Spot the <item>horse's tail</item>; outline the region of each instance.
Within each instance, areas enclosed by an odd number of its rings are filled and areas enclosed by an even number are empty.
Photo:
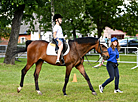
[[[13,53],[12,57],[17,54],[21,52],[26,52],[27,50],[28,45],[32,42],[32,40],[28,40],[27,39],[25,48],[18,48],[18,50],[15,50]]]

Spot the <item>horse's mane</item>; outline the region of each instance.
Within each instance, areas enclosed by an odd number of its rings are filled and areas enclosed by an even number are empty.
[[[90,37],[83,37],[81,38],[77,38],[73,40],[70,40],[70,42],[74,41],[78,43],[79,44],[91,43],[92,44],[97,43],[95,42],[99,39],[98,38]]]

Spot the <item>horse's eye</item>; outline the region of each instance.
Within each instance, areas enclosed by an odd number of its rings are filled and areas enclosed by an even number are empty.
[[[105,47],[103,44],[102,47]]]

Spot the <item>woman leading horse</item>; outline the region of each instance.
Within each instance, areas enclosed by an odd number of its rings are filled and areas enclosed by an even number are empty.
[[[66,93],[66,87],[69,80],[70,73],[73,67],[74,67],[79,70],[79,72],[83,75],[86,80],[93,95],[97,95],[96,94],[95,90],[94,90],[89,78],[86,72],[85,71],[83,64],[84,60],[84,55],[92,49],[95,48],[97,52],[101,54],[106,61],[109,57],[109,55],[106,47],[99,42],[98,38],[88,37],[85,38],[78,38],[74,40],[70,40],[69,42],[70,50],[68,54],[64,56],[64,58],[66,69],[65,82],[62,90],[64,95],[68,95]],[[15,54],[20,53],[18,52],[23,52],[27,51],[27,62],[26,66],[22,69],[21,74],[20,88],[19,86],[17,89],[18,94],[21,90],[23,86],[24,78],[27,72],[31,67],[34,64],[36,64],[36,68],[34,74],[35,86],[36,90],[40,95],[42,94],[39,89],[38,81],[39,73],[41,69],[41,67],[44,61],[45,61],[50,64],[55,65],[61,66],[59,65],[61,64],[55,64],[57,57],[58,56],[47,55],[46,53],[47,47],[49,43],[49,42],[41,40],[37,40],[39,41],[33,41],[28,44],[27,45],[25,49],[17,51]]]

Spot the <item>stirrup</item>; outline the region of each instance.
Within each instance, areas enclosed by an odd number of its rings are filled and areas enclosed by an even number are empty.
[[[61,59],[62,65],[65,65],[64,59]]]

